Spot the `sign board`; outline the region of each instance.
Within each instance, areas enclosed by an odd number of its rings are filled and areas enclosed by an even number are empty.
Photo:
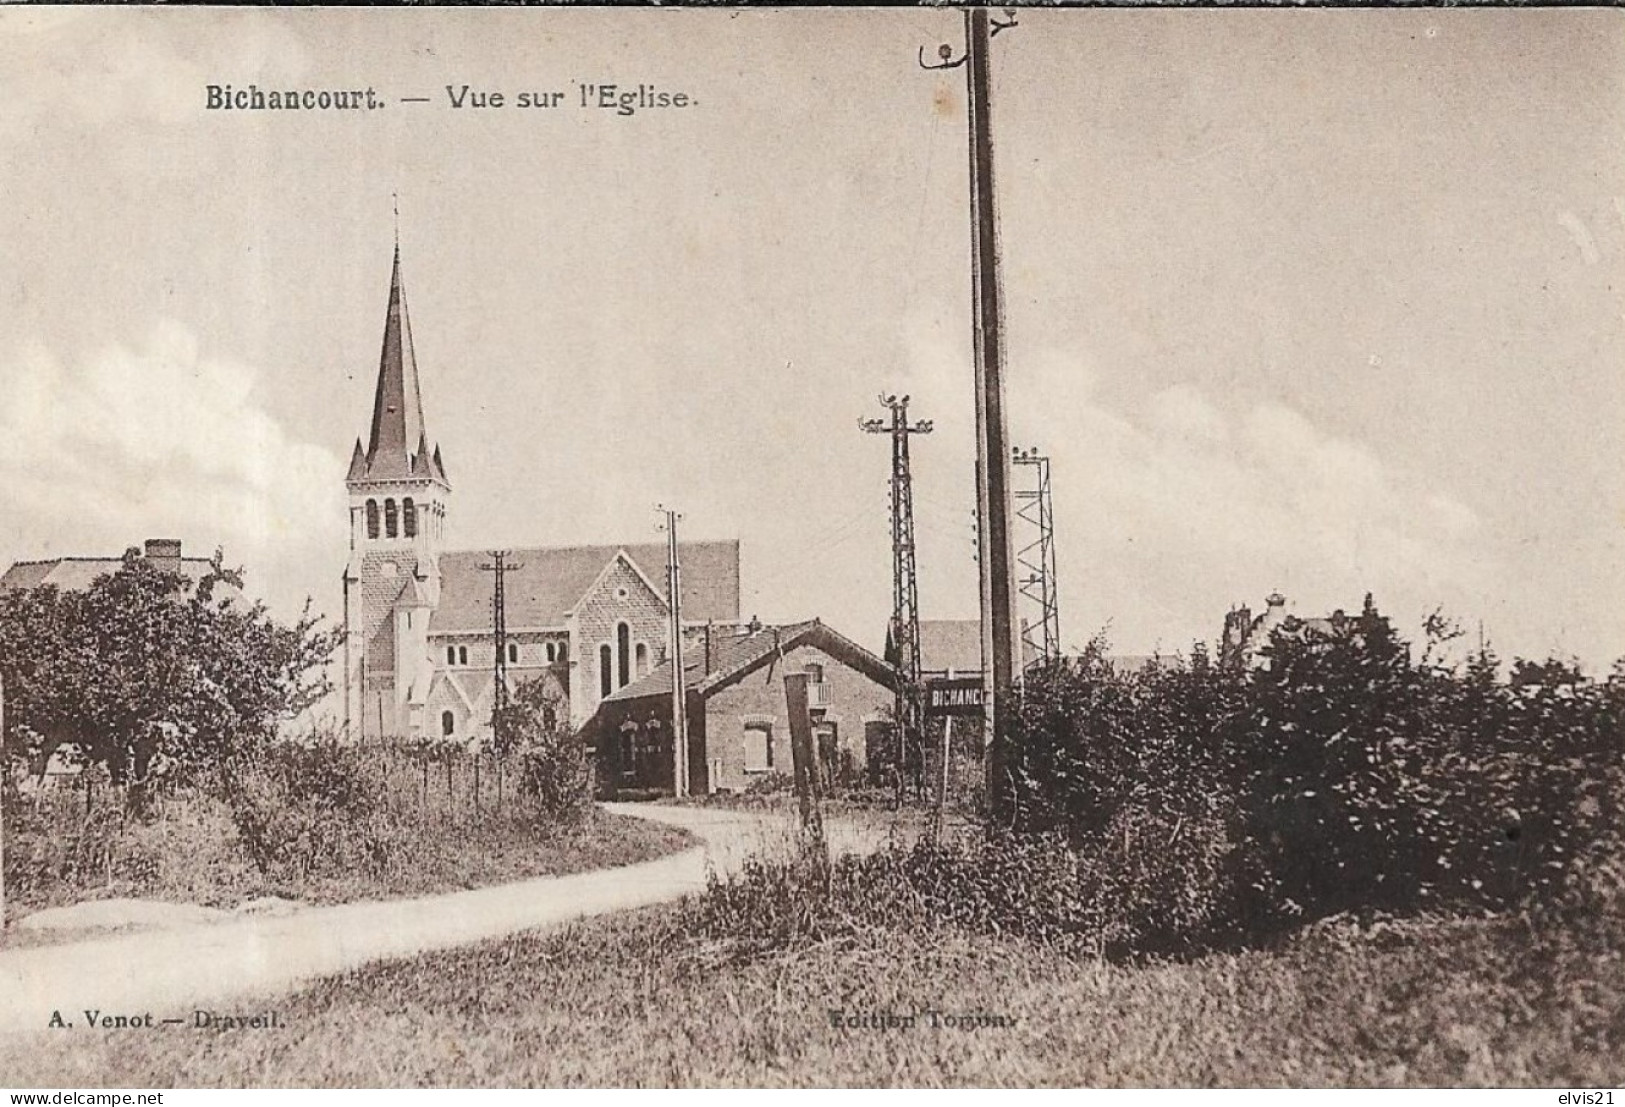
[[[981,675],[971,677],[934,679],[927,681],[925,711],[926,717],[971,716],[981,717],[983,709],[983,689]]]

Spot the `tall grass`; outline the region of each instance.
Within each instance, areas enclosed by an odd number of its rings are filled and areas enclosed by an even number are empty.
[[[51,787],[23,796],[9,777],[3,804],[7,841],[6,890],[9,916],[95,897],[130,896],[226,907],[256,896],[273,895],[318,903],[424,894],[636,862],[684,848],[691,838],[674,828],[596,812],[582,794],[562,806],[543,790],[528,786],[526,763],[518,753],[501,760],[448,751],[315,744],[278,744],[206,782],[165,788],[138,816],[96,766],[86,769],[74,786]]]

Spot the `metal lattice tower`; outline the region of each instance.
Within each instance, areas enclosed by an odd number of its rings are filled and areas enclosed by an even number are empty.
[[[890,483],[890,508],[893,557],[893,612],[891,624],[891,659],[900,676],[895,709],[898,768],[897,786],[901,793],[905,776],[911,769],[919,776],[918,757],[911,757],[922,730],[923,717],[916,554],[913,517],[909,441],[910,435],[931,433],[931,421],[908,422],[909,396],[882,395],[879,402],[889,410],[890,419],[859,420],[864,432],[890,435],[892,444],[892,462]]]
[[[498,728],[508,703],[508,690],[506,677],[507,661],[507,636],[505,602],[505,578],[507,573],[523,568],[523,564],[507,562],[510,550],[490,550],[491,562],[479,565],[479,569],[494,573],[492,607],[494,650],[493,674],[494,678],[492,719],[493,723],[493,740],[499,747],[503,745],[503,737]]]
[[[1054,660],[1060,653],[1059,612],[1056,568],[1050,459],[1035,449],[1014,448],[1012,457],[1015,464],[1035,471],[1035,487],[1015,490],[1016,516],[1031,526],[1031,539],[1017,549],[1018,592],[1035,611],[1037,618],[1022,620],[1022,641],[1026,652],[1040,661]]]

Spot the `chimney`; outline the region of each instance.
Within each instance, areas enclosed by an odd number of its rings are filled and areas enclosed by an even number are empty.
[[[712,621],[708,619],[704,632],[704,658],[705,664],[704,671],[708,676],[712,670],[712,638],[713,630]]]
[[[182,555],[182,545],[181,540],[150,538],[144,542],[144,553],[146,558],[156,564],[158,568],[169,571],[177,571]]]

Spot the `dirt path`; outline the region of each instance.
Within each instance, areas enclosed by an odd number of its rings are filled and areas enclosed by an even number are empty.
[[[0,952],[0,1032],[45,1028],[54,1013],[82,1027],[88,1010],[117,1015],[191,1019],[197,1007],[225,1010],[234,998],[283,992],[305,981],[383,959],[405,957],[595,915],[668,901],[703,888],[707,867],[729,872],[753,852],[786,848],[794,829],[787,814],[646,805],[605,805],[610,811],[664,822],[691,830],[704,844],[672,856],[628,866],[420,898],[313,908],[285,916],[247,919]],[[833,848],[865,848],[878,834],[837,823],[829,828]]]

